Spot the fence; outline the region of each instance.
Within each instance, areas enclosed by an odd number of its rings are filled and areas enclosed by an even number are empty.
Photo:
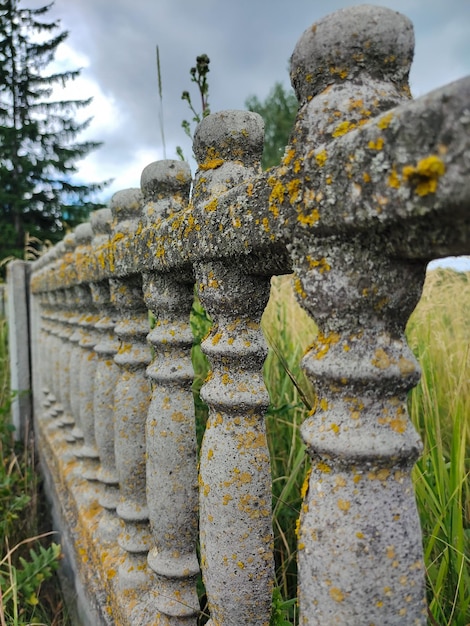
[[[198,611],[197,578],[201,567],[213,625],[269,625],[273,582],[270,463],[263,417],[269,402],[261,371],[267,351],[259,323],[269,296],[271,276],[292,273],[298,300],[317,322],[319,330],[301,364],[316,387],[317,408],[302,425],[302,436],[313,464],[298,526],[299,607],[301,624],[425,624],[426,615],[421,533],[409,474],[422,445],[407,416],[406,393],[419,380],[419,368],[404,339],[404,325],[420,297],[427,261],[442,256],[468,253],[470,79],[461,80],[413,102],[406,82],[413,53],[413,29],[406,17],[381,7],[362,6],[333,13],[305,31],[291,56],[291,78],[301,106],[281,166],[262,173],[263,123],[254,112],[226,111],[207,116],[197,128],[193,148],[199,166],[193,181],[186,162],[153,162],[142,172],[141,187],[115,193],[109,208],[101,210],[30,266],[30,322],[35,433],[47,486],[86,620],[95,624],[196,624]],[[210,409],[198,462],[196,452],[189,316],[195,287],[214,325],[201,345],[212,366],[200,394]],[[149,310],[157,321],[150,330]]]

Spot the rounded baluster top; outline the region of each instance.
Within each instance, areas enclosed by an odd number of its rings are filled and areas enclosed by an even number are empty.
[[[135,220],[139,219],[141,215],[142,194],[139,188],[129,188],[117,192],[111,197],[110,208],[114,221],[118,223],[127,220]]]
[[[64,255],[66,251],[66,249],[65,244],[63,240],[60,240],[56,245],[55,247],[56,251],[56,255],[58,259]]]
[[[77,247],[80,246],[89,245],[93,237],[93,233],[92,228],[90,222],[87,222],[80,224],[76,227],[74,231],[75,235],[75,239]]]
[[[173,160],[161,160],[148,164],[141,173],[141,190],[145,201],[155,201],[176,193],[180,194],[184,197],[188,197],[191,185],[191,171],[188,163],[183,161]]]
[[[90,215],[90,222],[91,226],[94,236],[106,235],[110,235],[112,232],[112,214],[110,208],[103,208],[92,212]]]
[[[193,148],[200,169],[207,170],[217,168],[226,161],[239,162],[248,168],[260,162],[263,150],[264,136],[264,121],[259,114],[247,111],[228,110],[212,114],[203,119],[197,127],[195,132]]]
[[[67,254],[68,253],[73,252],[77,244],[76,237],[76,236],[74,232],[70,232],[65,235],[64,239],[63,239]]]
[[[386,80],[395,83],[398,89],[406,88],[409,73],[414,51],[414,38],[412,22],[405,16],[388,8],[369,5],[362,5],[354,7],[342,9],[325,17],[306,30],[298,41],[291,58],[291,81],[301,105],[321,92],[332,84],[351,80],[362,74],[381,80]]]

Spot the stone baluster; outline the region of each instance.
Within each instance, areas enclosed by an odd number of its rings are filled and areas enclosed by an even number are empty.
[[[48,342],[47,316],[48,300],[46,291],[42,291],[37,294],[40,312],[39,339],[39,346],[38,353],[44,361],[47,357],[47,340]],[[49,369],[44,366],[39,373],[41,400],[40,404],[44,410],[41,417],[45,418],[50,404],[48,398],[48,394],[50,393],[49,376]]]
[[[41,295],[41,352],[45,366],[42,372],[42,382],[43,400],[42,405],[44,409],[43,417],[46,419],[52,417],[51,411],[56,401],[53,391],[53,386],[51,360],[52,324],[53,308],[52,297],[49,291],[43,291]]]
[[[313,464],[302,512],[299,539],[299,596],[302,625],[339,624],[413,625],[426,623],[423,562],[420,530],[410,473],[422,445],[407,415],[406,395],[419,379],[419,369],[404,337],[405,324],[420,296],[426,264],[399,258],[392,250],[392,238],[377,224],[388,215],[390,199],[375,187],[387,179],[394,194],[394,174],[382,153],[393,114],[382,115],[372,123],[370,118],[408,98],[407,78],[413,53],[413,36],[410,21],[396,12],[366,5],[329,15],[303,34],[292,56],[291,76],[301,106],[292,141],[292,158],[302,162],[312,181],[297,202],[297,224],[291,251],[297,277],[296,288],[300,302],[318,323],[319,335],[302,361],[306,372],[316,384],[319,407],[304,423],[301,431]],[[367,228],[360,220],[369,210],[375,214]],[[367,142],[358,131],[342,137],[355,129],[376,134]]]
[[[49,300],[52,305],[53,309],[49,317],[50,329],[49,359],[51,375],[50,380],[52,391],[55,401],[49,411],[49,415],[54,418],[58,418],[54,424],[55,427],[60,424],[60,419],[63,413],[62,392],[60,381],[60,377],[61,365],[60,361],[61,347],[62,343],[61,339],[63,312],[63,293],[57,280],[58,268],[60,267],[65,250],[64,241],[60,241],[55,247],[55,261],[51,268],[51,272],[53,277],[53,283],[52,288],[49,294]]]
[[[120,340],[120,347],[114,359],[121,371],[115,390],[115,446],[116,464],[119,478],[120,496],[117,513],[123,523],[123,529],[119,536],[118,543],[125,553],[125,559],[119,569],[119,583],[122,589],[131,590],[149,585],[151,581],[146,559],[151,543],[146,497],[145,426],[150,398],[150,390],[145,371],[151,360],[150,351],[146,338],[149,331],[148,311],[143,300],[142,278],[133,265],[135,259],[126,257],[127,250],[126,245],[135,234],[140,224],[141,210],[141,192],[135,188],[114,193],[110,206],[114,220],[113,238],[116,246],[116,277],[110,279],[111,301],[117,309],[119,318],[114,331]]]
[[[83,323],[89,312],[89,305],[91,298],[88,287],[78,283],[77,276],[68,290],[67,296],[70,308],[76,313],[70,321],[72,332],[69,338],[71,344],[70,361],[70,406],[75,425],[67,439],[71,443],[77,443],[75,453],[80,456],[84,435],[81,417],[81,378],[80,374],[82,357],[84,352],[80,344],[83,332]],[[90,240],[89,225],[80,223],[74,230],[75,248],[71,266],[77,274],[78,260],[83,258],[80,248],[85,244],[85,249]]]
[[[75,424],[72,414],[70,398],[71,390],[70,363],[72,351],[72,344],[70,340],[74,330],[74,325],[77,319],[73,304],[72,292],[69,286],[66,284],[62,294],[62,328],[60,334],[61,343],[60,350],[60,368],[59,377],[61,392],[61,399],[63,407],[63,413],[60,419],[59,426],[68,428],[72,428]],[[63,238],[65,251],[63,264],[69,269],[73,261],[73,255],[76,245],[74,233],[69,233]]]
[[[93,409],[95,377],[98,359],[94,347],[99,338],[94,327],[99,318],[94,306],[89,281],[89,269],[92,258],[92,249],[91,245],[93,234],[90,222],[78,225],[75,230],[76,244],[75,259],[78,284],[76,288],[83,313],[78,320],[78,324],[80,336],[78,344],[81,349],[79,360],[78,380],[79,390],[79,405],[78,409],[80,424],[83,435],[83,444],[76,452],[77,457],[84,461],[83,476],[89,480],[96,480],[96,472],[98,468],[99,458],[95,435],[94,414]]]
[[[95,436],[100,458],[100,465],[95,478],[104,485],[104,490],[99,497],[99,502],[104,511],[99,524],[100,537],[105,541],[116,542],[120,526],[116,513],[119,497],[119,479],[116,467],[115,454],[114,392],[119,376],[119,367],[113,360],[119,349],[119,341],[113,332],[116,325],[116,312],[111,303],[109,280],[104,279],[91,283],[91,290],[94,303],[101,315],[95,326],[100,335],[100,339],[94,348],[98,358],[95,377],[93,406],[94,410]],[[93,246],[95,255],[100,259],[102,255],[109,253],[110,238],[112,230],[112,217],[110,209],[102,209],[91,213],[90,220],[94,235]]]
[[[76,315],[70,321],[72,333],[68,339],[71,344],[70,359],[70,401],[71,413],[74,421],[74,425],[72,431],[66,438],[69,443],[82,445],[83,439],[83,431],[80,416],[80,368],[82,353],[82,349],[79,344],[82,334],[81,332],[80,321],[83,315],[83,311],[86,295],[86,291],[79,285],[75,285],[70,288],[68,298],[75,311]]]
[[[41,329],[41,352],[46,366],[43,369],[42,376],[43,406],[45,410],[44,415],[45,418],[55,417],[54,408],[56,400],[53,390],[54,383],[53,378],[53,362],[52,357],[53,351],[52,347],[53,341],[54,298],[50,289],[41,292],[41,316],[42,320]],[[52,265],[56,259],[56,249],[54,248],[49,250],[42,260],[44,273],[51,272]]]
[[[190,313],[194,297],[194,282],[191,271],[177,273],[145,272],[143,276],[145,302],[155,317],[155,325],[147,337],[154,350],[154,358],[147,370],[152,389],[152,398],[148,413],[146,432],[147,458],[147,499],[154,547],[149,552],[148,563],[157,576],[154,588],[154,606],[164,617],[160,623],[170,625],[195,624],[199,606],[196,584],[199,567],[196,551],[198,518],[197,513],[197,479],[194,401],[191,386],[193,378],[191,355],[193,337],[190,325]],[[141,187],[146,203],[144,212],[147,228],[152,229],[157,221],[186,208],[191,182],[191,173],[187,163],[176,161],[160,161],[149,165],[142,173]]]
[[[269,401],[262,375],[262,366],[267,352],[259,321],[269,297],[270,276],[257,271],[257,262],[249,257],[230,259],[227,252],[207,249],[207,259],[195,262],[196,279],[200,300],[214,322],[210,335],[200,345],[210,361],[213,370],[201,390],[201,396],[209,406],[210,411],[200,455],[200,515],[201,565],[209,603],[212,625],[221,624],[268,625],[270,616],[273,576],[273,538],[271,520],[271,484],[270,461],[265,432],[264,415]],[[259,172],[259,164],[263,143],[263,122],[257,114],[239,111],[226,111],[206,117],[196,129],[194,149],[199,165],[195,181],[194,209],[202,223],[206,211],[217,210],[217,195]],[[234,218],[222,213],[219,217],[221,227]]]

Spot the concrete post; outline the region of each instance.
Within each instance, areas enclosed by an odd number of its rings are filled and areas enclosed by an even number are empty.
[[[12,261],[7,267],[8,304],[9,344],[11,389],[15,392],[11,406],[12,422],[15,428],[15,439],[23,441],[30,428],[32,406],[31,391],[30,351],[29,344],[30,340],[29,325],[29,263],[22,261]]]

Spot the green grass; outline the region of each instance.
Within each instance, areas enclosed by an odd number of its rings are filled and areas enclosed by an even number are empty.
[[[7,325],[4,319],[0,319],[0,529],[0,626],[23,626],[30,625],[65,626],[69,623],[54,574],[58,567],[60,556],[60,546],[52,542],[51,532],[43,532],[43,527],[48,524],[41,492],[41,486],[35,466],[34,449],[31,441],[19,442],[14,440],[14,430],[10,423],[10,408],[13,397],[10,391],[7,339]]]
[[[430,622],[442,626],[467,626],[470,622],[470,500],[469,496],[470,450],[470,351],[470,274],[457,273],[450,270],[436,270],[428,275],[423,296],[408,325],[408,339],[421,364],[423,372],[421,382],[410,394],[410,415],[424,442],[424,453],[413,470],[417,501],[423,530]]]

